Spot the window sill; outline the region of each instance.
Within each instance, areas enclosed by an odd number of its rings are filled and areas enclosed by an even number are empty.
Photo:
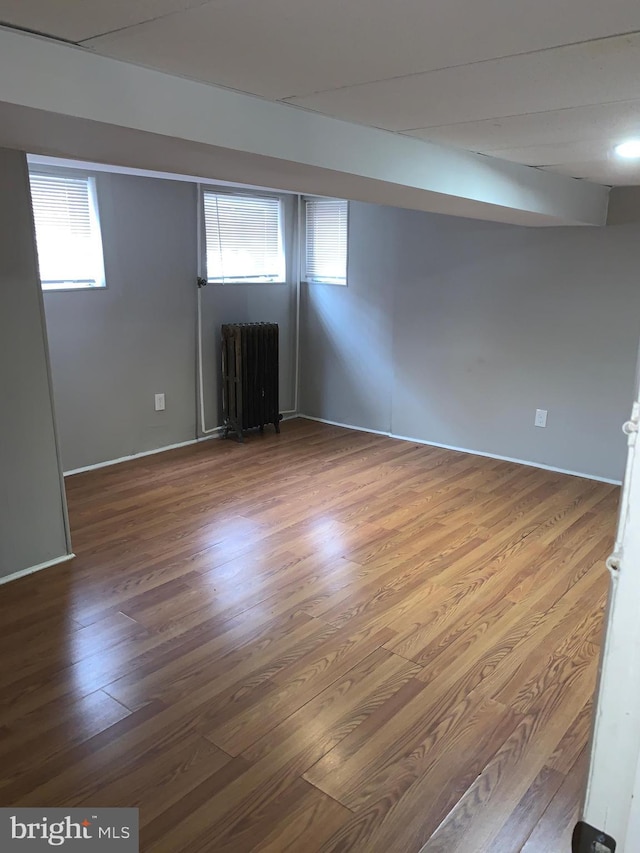
[[[77,286],[71,285],[66,287],[62,286],[55,286],[51,287],[45,286],[41,282],[41,287],[43,294],[56,293],[72,293],[92,291],[107,291],[107,285],[94,285],[96,286],[86,285]]]
[[[327,285],[343,287],[349,286],[347,281],[324,280],[318,279],[312,279],[310,280],[306,279],[302,283],[309,285]]]
[[[274,285],[279,286],[288,284],[288,282],[283,280],[281,281],[269,281],[255,280],[231,281],[223,282],[215,280],[207,280],[207,286],[231,287],[248,285],[257,286],[265,286]]]

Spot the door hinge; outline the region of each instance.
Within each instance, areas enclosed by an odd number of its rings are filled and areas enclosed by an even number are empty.
[[[572,837],[572,853],[614,853],[616,846],[615,840],[602,831],[597,829],[580,820],[575,826]]]
[[[630,419],[623,424],[622,429],[623,433],[628,436],[628,445],[631,446],[635,445],[637,434],[639,430],[640,416],[640,402],[636,401],[633,405]]]
[[[605,565],[608,570],[613,577],[619,576],[622,556],[621,552],[615,551],[605,560]]]

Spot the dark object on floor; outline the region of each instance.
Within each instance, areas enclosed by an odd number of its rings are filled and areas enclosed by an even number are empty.
[[[273,424],[276,432],[280,433],[279,392],[279,353],[278,325],[273,323],[222,324],[222,363],[224,435],[225,439],[231,431],[235,432],[239,441],[243,441],[243,431],[253,428],[263,429],[266,424]]]
[[[573,834],[572,843],[572,847],[573,853],[614,853],[616,846],[615,840],[601,831],[582,821],[576,824]]]

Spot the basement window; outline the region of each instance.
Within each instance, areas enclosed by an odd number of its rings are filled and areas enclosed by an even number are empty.
[[[304,198],[305,210],[305,280],[309,283],[325,283],[343,285],[347,285],[348,219],[348,202],[344,200],[317,198]]]
[[[41,284],[44,291],[105,288],[104,262],[95,183],[95,178],[74,172],[70,173],[31,171],[29,174]]]
[[[283,236],[283,213],[281,199],[269,196],[253,196],[203,190],[204,225],[206,245],[206,266],[208,282],[221,284],[238,283],[282,283],[286,281],[286,267]]]

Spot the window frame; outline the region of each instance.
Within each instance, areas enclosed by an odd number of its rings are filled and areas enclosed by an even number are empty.
[[[351,205],[348,199],[321,196],[301,195],[300,200],[302,207],[300,242],[300,249],[302,273],[301,280],[308,285],[329,285],[343,287],[349,286],[349,240]],[[344,281],[339,281],[334,278],[325,278],[309,277],[307,269],[307,202],[321,202],[323,201],[346,204],[347,210],[346,225],[345,272]]]
[[[199,244],[198,253],[200,269],[200,276],[206,281],[208,286],[243,286],[286,285],[289,281],[289,263],[287,252],[285,197],[275,192],[220,186],[213,184],[199,184],[198,201],[198,216],[199,220],[198,235]],[[255,199],[267,198],[278,202],[278,232],[280,253],[282,261],[282,278],[268,281],[263,279],[253,278],[230,280],[210,279],[207,264],[207,246],[206,223],[204,199],[206,193]]]
[[[34,175],[48,176],[86,180],[87,184],[89,205],[89,214],[92,226],[95,230],[94,238],[96,253],[100,256],[96,259],[95,268],[97,276],[94,280],[96,284],[81,283],[69,286],[58,286],[54,281],[51,286],[46,286],[47,280],[42,280],[37,244],[37,235],[35,223],[35,213],[31,196],[31,202],[34,238],[38,260],[38,273],[41,289],[44,294],[60,292],[65,293],[96,291],[104,291],[108,288],[105,271],[104,246],[98,196],[97,175],[90,171],[62,166],[54,166],[34,164],[28,164],[28,171],[29,179]]]

